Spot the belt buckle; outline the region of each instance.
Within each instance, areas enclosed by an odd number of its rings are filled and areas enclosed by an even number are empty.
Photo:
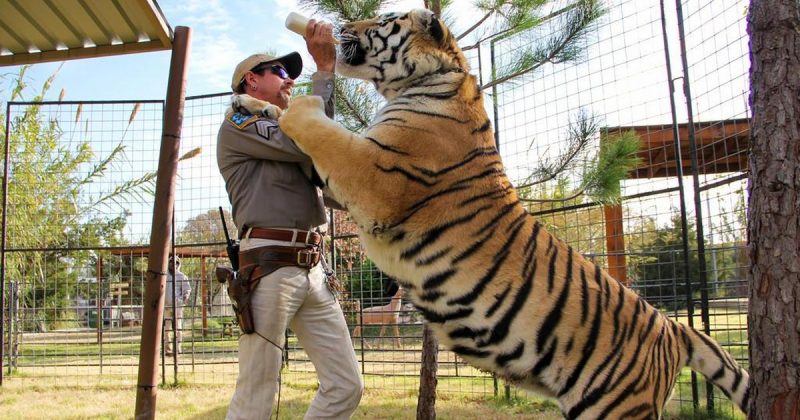
[[[306,246],[317,245],[315,244],[310,242],[312,238],[313,232],[309,230],[310,231],[306,231],[305,244]]]
[[[310,256],[311,252],[306,249],[304,249],[297,252],[297,265],[301,267],[306,267],[310,266],[311,259]]]

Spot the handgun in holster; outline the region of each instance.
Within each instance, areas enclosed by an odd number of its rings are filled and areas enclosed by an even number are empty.
[[[231,263],[231,267],[220,266],[215,268],[215,272],[218,282],[227,284],[227,289],[239,327],[244,334],[250,334],[255,331],[252,312],[251,299],[255,284],[252,285],[247,274],[239,272],[239,244],[230,238],[222,209],[222,207],[219,208],[227,244],[226,249],[229,259]]]

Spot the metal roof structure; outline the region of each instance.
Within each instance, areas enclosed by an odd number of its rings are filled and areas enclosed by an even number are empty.
[[[172,49],[173,31],[155,0],[0,0],[0,66],[29,64]]]

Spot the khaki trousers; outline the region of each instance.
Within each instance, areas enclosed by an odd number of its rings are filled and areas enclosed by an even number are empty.
[[[314,365],[319,379],[319,388],[305,415],[305,419],[348,419],[357,407],[363,391],[363,383],[347,326],[340,307],[327,287],[321,264],[310,270],[297,267],[284,267],[261,279],[252,297],[253,314],[257,334],[242,335],[239,340],[239,373],[235,391],[228,410],[226,419],[266,419],[270,417],[277,388],[282,361],[282,350],[287,326],[292,329]]]

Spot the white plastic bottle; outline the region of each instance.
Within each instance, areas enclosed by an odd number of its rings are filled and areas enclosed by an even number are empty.
[[[294,12],[290,12],[287,16],[285,23],[286,28],[304,37],[306,32],[306,28],[308,24],[310,19],[298,13]],[[333,38],[332,42],[335,44],[340,44],[339,40]]]

